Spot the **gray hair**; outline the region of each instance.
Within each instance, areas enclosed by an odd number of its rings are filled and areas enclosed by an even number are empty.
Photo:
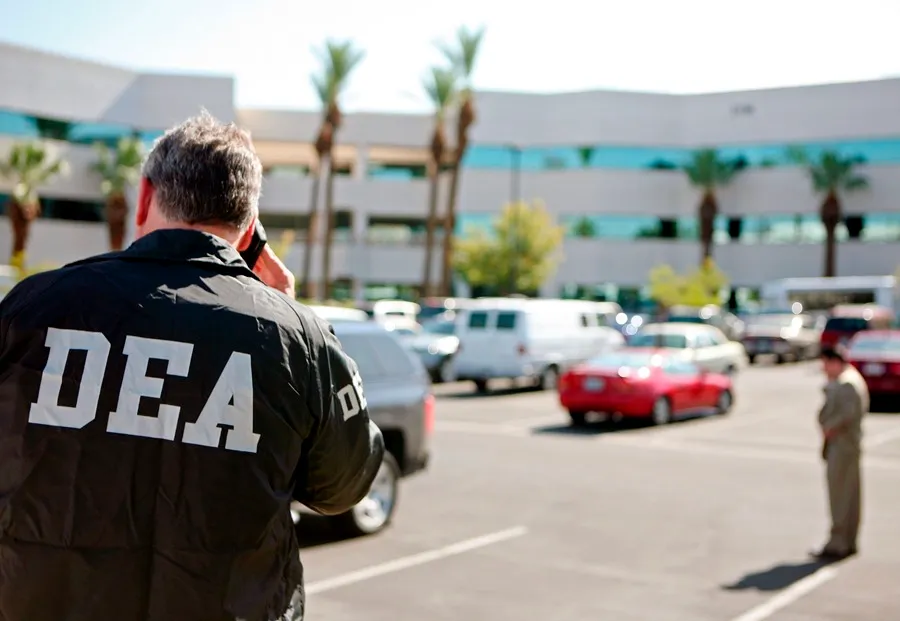
[[[244,229],[257,212],[262,180],[262,165],[253,147],[249,134],[232,123],[226,124],[218,121],[205,110],[200,114],[169,130],[156,141],[143,166],[143,175],[153,186],[158,205],[168,220],[192,224],[219,224]]]

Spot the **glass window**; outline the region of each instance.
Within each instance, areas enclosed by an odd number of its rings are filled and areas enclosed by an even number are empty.
[[[866,242],[893,242],[900,241],[900,213],[895,213],[891,214],[867,214],[863,216],[863,228],[861,232],[860,239]]]
[[[873,336],[863,335],[856,338],[853,342],[850,350],[850,354],[861,353],[885,353],[900,354],[900,335],[894,335],[886,337],[882,335]]]
[[[511,330],[515,329],[517,320],[518,313],[514,312],[508,312],[504,311],[497,314],[497,319],[496,328],[499,330]]]
[[[699,367],[689,362],[675,358],[666,359],[665,368],[666,373],[676,375],[695,375],[699,374]]]
[[[455,332],[455,323],[451,321],[446,321],[434,320],[432,321],[428,321],[422,325],[422,330],[427,333],[442,335],[453,335]]]
[[[386,376],[386,370],[376,350],[372,335],[356,334],[341,334],[339,323],[334,329],[346,354],[350,356],[356,363],[364,382],[376,380]]]
[[[372,334],[371,339],[372,343],[386,375],[394,377],[409,377],[415,375],[417,370],[409,353],[402,344],[387,334]]]
[[[694,338],[694,347],[698,348],[702,348],[711,347],[715,344],[710,334],[705,331],[695,333]]]
[[[630,338],[628,342],[629,346],[636,347],[656,347],[682,349],[687,348],[687,340],[684,334],[658,333],[638,333]]]
[[[471,329],[482,329],[486,328],[488,316],[486,311],[475,311],[470,313],[469,318],[468,327]]]
[[[824,328],[825,331],[854,332],[866,330],[869,322],[866,319],[853,317],[833,317],[828,319]]]
[[[727,339],[721,334],[717,332],[711,332],[706,335],[707,339],[708,338],[710,345],[715,346],[722,345],[726,343]]]

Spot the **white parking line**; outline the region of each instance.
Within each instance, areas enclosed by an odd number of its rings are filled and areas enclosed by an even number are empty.
[[[440,548],[400,558],[306,585],[305,592],[309,595],[329,591],[384,575],[458,555],[525,535],[529,531],[523,526],[518,526],[501,531],[466,540]]]
[[[825,567],[798,581],[777,595],[760,605],[733,619],[732,621],[763,621],[770,618],[777,612],[794,603],[837,576],[838,570],[833,567]]]

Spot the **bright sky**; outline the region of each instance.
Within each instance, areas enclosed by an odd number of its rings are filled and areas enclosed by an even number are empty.
[[[900,0],[546,0],[530,5],[519,0],[148,0],[12,0],[0,3],[0,40],[140,70],[225,73],[237,78],[237,105],[244,107],[312,109],[317,103],[308,78],[316,63],[310,49],[328,37],[353,39],[368,55],[353,76],[343,104],[348,110],[426,111],[429,105],[421,92],[421,75],[439,59],[432,42],[450,38],[460,23],[487,28],[474,80],[478,89],[544,92],[601,89],[677,92],[703,92],[870,79],[900,75],[900,47],[897,43]]]

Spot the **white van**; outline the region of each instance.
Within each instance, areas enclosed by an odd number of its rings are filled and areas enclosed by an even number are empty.
[[[600,353],[624,345],[625,339],[619,331],[604,325],[602,314],[592,302],[566,300],[487,298],[473,301],[456,316],[456,335],[459,340],[459,348],[453,360],[453,374],[458,381],[473,381],[479,393],[486,391],[488,380],[501,378],[510,379],[529,378],[545,389],[554,389],[559,376],[563,371]]]

